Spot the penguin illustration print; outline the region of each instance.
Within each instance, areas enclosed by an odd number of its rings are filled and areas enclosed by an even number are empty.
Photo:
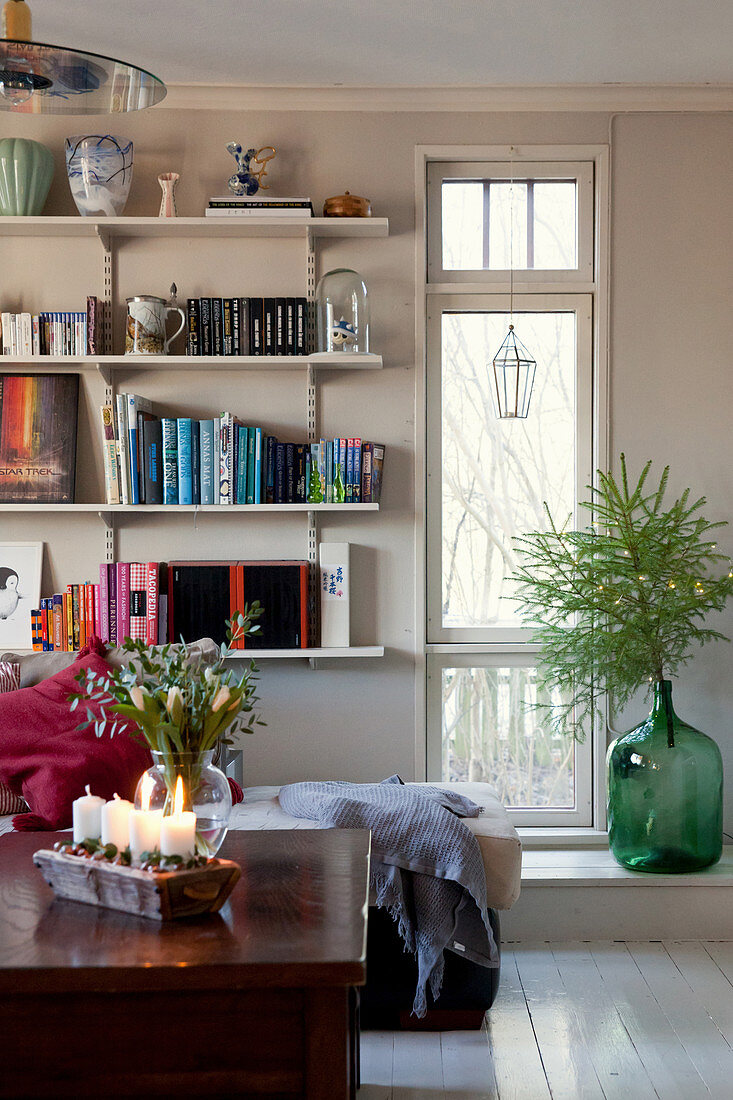
[[[19,578],[16,571],[7,567],[0,567],[0,619],[8,619],[15,611],[18,605],[20,597],[18,591],[18,586]]]

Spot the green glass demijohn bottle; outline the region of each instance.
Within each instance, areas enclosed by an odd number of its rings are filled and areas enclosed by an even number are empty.
[[[706,867],[719,859],[722,851],[722,815],[723,773],[721,753],[715,741],[681,720],[675,713],[672,704],[670,680],[655,683],[653,707],[647,719],[635,729],[614,741],[608,749],[608,823],[610,848],[618,863],[635,870],[662,873],[683,873]]]

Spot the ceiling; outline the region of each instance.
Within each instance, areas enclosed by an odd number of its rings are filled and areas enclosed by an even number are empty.
[[[636,84],[733,83],[733,4],[728,0],[413,0],[157,0],[72,0],[31,0],[34,39],[113,55],[149,69],[169,84],[404,86],[437,85],[508,85],[626,83]]]

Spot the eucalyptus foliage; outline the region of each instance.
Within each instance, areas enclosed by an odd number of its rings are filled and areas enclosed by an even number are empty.
[[[98,674],[83,669],[76,678],[83,690],[70,695],[72,710],[85,705],[87,720],[77,728],[86,729],[91,725],[98,736],[116,734],[130,720],[138,725],[143,738],[152,750],[163,753],[198,753],[214,749],[218,743],[232,743],[226,735],[236,722],[236,733],[254,733],[254,725],[264,725],[254,713],[256,665],[252,661],[235,682],[233,670],[224,666],[228,655],[240,656],[242,651],[232,649],[234,642],[260,631],[256,623],[263,610],[259,602],[255,602],[226,622],[228,643],[222,646],[220,658],[212,664],[199,664],[186,643],[150,649],[145,642],[127,638],[121,648],[131,657],[127,666]],[[89,706],[90,701],[101,704],[98,718]]]
[[[592,499],[580,505],[589,513],[590,525],[580,531],[557,527],[545,503],[550,529],[515,539],[522,564],[514,574],[523,618],[533,630],[533,641],[541,646],[540,675],[546,687],[568,691],[570,702],[552,708],[557,725],[582,740],[582,723],[597,712],[597,695],[607,691],[614,708],[620,709],[642,684],[670,679],[689,658],[694,647],[726,636],[702,624],[709,611],[721,611],[733,590],[733,574],[728,557],[719,551],[711,534],[726,523],[711,523],[699,514],[706,501],[704,497],[691,501],[689,488],[668,507],[663,503],[670,469],[666,466],[657,487],[651,491],[646,485],[651,465],[648,461],[635,485],[629,485],[625,456],[620,456],[620,479],[598,470],[598,487],[588,486]]]

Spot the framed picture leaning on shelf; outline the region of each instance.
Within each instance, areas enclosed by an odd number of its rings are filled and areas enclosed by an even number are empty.
[[[39,607],[41,584],[41,574],[43,554],[43,542],[0,542],[0,653],[10,650],[32,649],[31,611]]]

